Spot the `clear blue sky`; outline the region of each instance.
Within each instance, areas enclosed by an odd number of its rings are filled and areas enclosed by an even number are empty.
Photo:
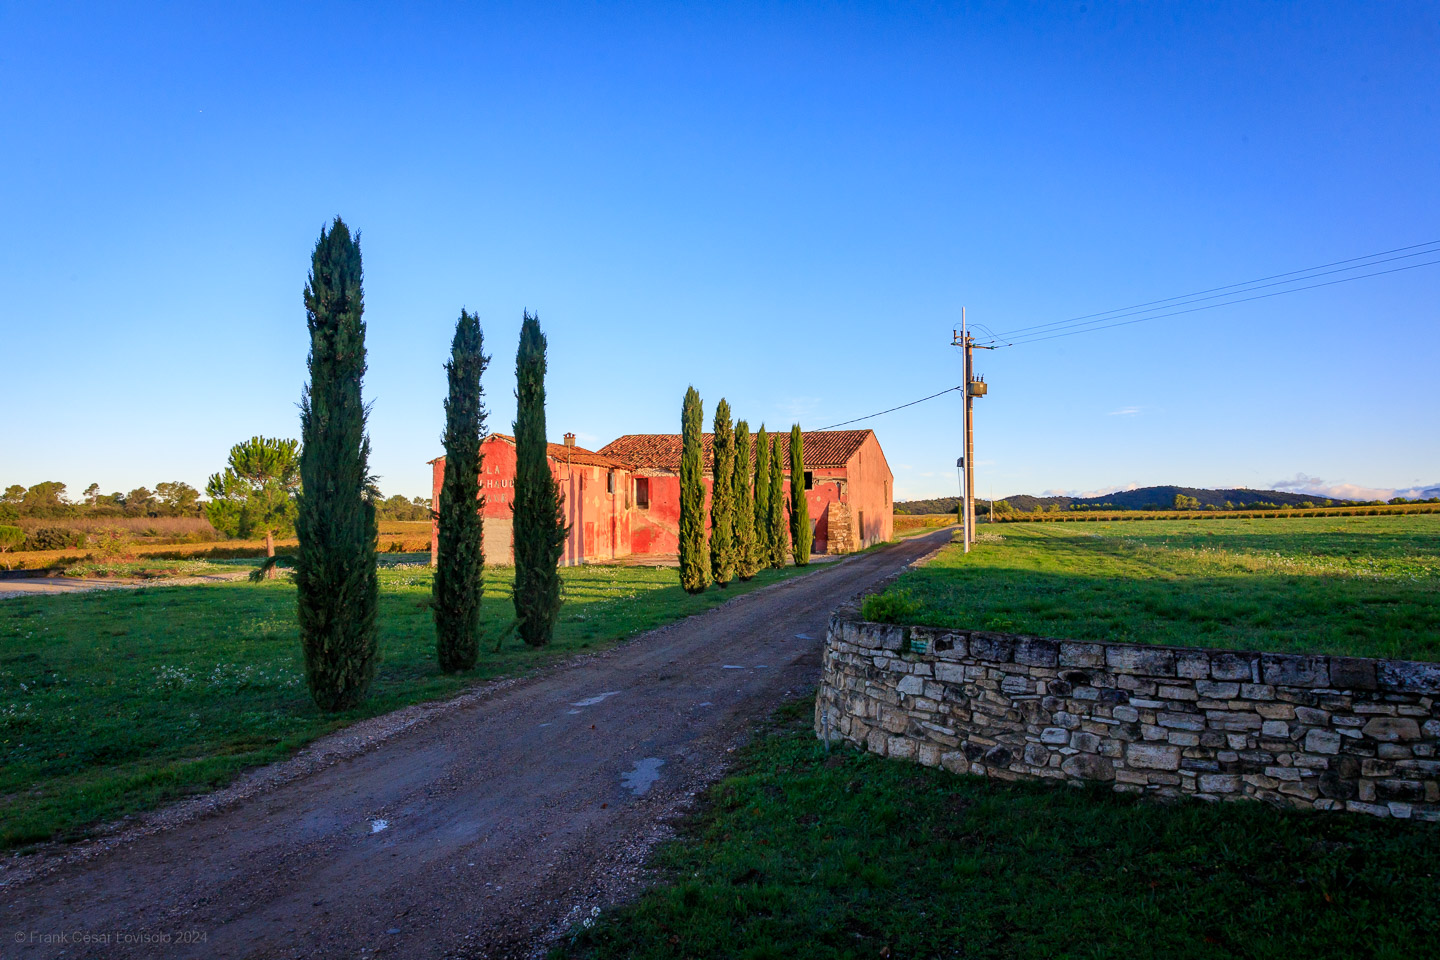
[[[1440,7],[1433,3],[822,4],[288,4],[58,5],[0,3],[0,338],[4,369],[0,484],[63,480],[74,495],[94,480],[108,491],[182,478],[200,488],[234,442],[254,434],[294,436],[307,344],[301,295],[318,230],[337,213],[363,234],[375,469],[386,493],[425,494],[442,424],[443,362],[460,306],[479,311],[494,360],[486,382],[493,430],[511,427],[514,353],[522,309],[538,311],[551,342],[549,427],[595,447],[624,432],[676,432],[684,387],[695,383],[710,410],[723,394],[752,424],[820,426],[894,405],[960,382],[949,334],[961,311],[999,331],[1440,238]],[[1269,486],[1277,481],[1393,490],[1440,484],[1436,418],[1440,331],[1440,266],[981,356],[992,393],[976,406],[980,492],[1094,491],[1134,483]],[[948,397],[873,421],[905,498],[953,492],[959,405]]]

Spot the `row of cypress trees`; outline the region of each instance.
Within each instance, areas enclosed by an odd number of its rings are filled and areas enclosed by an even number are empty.
[[[432,599],[440,667],[448,673],[471,669],[477,661],[482,628],[480,613],[484,584],[483,513],[485,502],[477,481],[484,469],[481,448],[486,418],[481,379],[490,359],[483,354],[483,338],[478,318],[462,309],[452,345],[452,356],[446,367],[449,383],[444,434],[445,468],[437,514],[438,547]],[[515,629],[528,645],[539,647],[550,642],[562,600],[558,564],[568,532],[559,485],[549,467],[545,405],[546,341],[537,317],[525,311],[516,360],[516,473],[512,506],[515,581],[512,593]]]
[[[804,490],[804,462],[802,434],[798,423],[791,428],[788,450],[791,484],[788,512],[784,491],[785,468],[780,437],[770,437],[763,424],[753,440],[747,420],[732,423],[731,407],[723,397],[715,409],[712,431],[712,468],[710,530],[707,546],[704,511],[705,492],[703,470],[703,406],[698,392],[691,385],[682,403],[681,508],[679,524],[680,578],[686,592],[701,593],[712,582],[723,588],[735,579],[750,580],[761,568],[782,568],[790,556],[800,567],[809,563],[812,536]]]
[[[316,243],[304,296],[310,340],[309,381],[302,391],[300,476],[296,528],[299,544],[296,556],[297,613],[309,691],[320,709],[334,711],[355,707],[364,699],[376,671],[378,602],[376,490],[369,468],[368,410],[361,393],[366,361],[362,258],[358,238],[338,216]],[[448,673],[471,669],[478,658],[484,578],[482,468],[481,444],[486,423],[482,378],[488,366],[479,319],[462,308],[445,368],[448,382],[443,439],[446,461],[438,512],[439,542],[432,597],[439,665]],[[537,647],[550,641],[560,604],[558,562],[567,533],[560,490],[548,467],[545,422],[546,341],[537,318],[525,312],[516,364],[517,387],[515,521],[515,627],[526,642]]]

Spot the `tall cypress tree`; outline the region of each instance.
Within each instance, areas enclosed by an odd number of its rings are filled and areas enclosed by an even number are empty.
[[[712,442],[711,536],[710,542],[711,573],[715,583],[723,589],[735,576],[736,559],[734,493],[735,446],[730,407],[723,397],[715,409]]]
[[[768,562],[772,568],[779,569],[785,566],[788,555],[788,534],[785,521],[786,504],[783,492],[784,465],[781,450],[781,437],[777,435],[770,439],[770,485],[768,522],[771,550]]]
[[[798,566],[809,565],[813,533],[810,526],[807,499],[805,495],[803,441],[800,424],[793,424],[790,436],[790,473],[791,481],[790,512],[790,531],[794,563]]]
[[[703,593],[710,580],[710,563],[705,541],[703,467],[703,410],[699,393],[691,386],[687,390],[682,407],[682,450],[680,473],[679,562],[682,587],[691,594]]]
[[[483,499],[480,495],[479,478],[483,465],[481,445],[486,419],[481,379],[490,359],[483,354],[483,334],[478,318],[462,309],[452,342],[452,357],[445,365],[448,379],[448,396],[444,404],[446,423],[443,439],[445,462],[438,512],[438,555],[432,590],[432,605],[436,627],[437,653],[441,669],[449,674],[473,668],[478,657],[484,566],[483,539]]]
[[[743,582],[753,578],[760,567],[754,515],[754,489],[752,485],[751,468],[752,449],[748,421],[742,420],[736,423],[734,444],[735,450],[735,462],[732,486],[734,498],[736,573]]]
[[[309,381],[301,397],[301,484],[296,523],[299,545],[296,558],[297,613],[308,687],[321,710],[339,711],[361,703],[375,674],[378,583],[376,564],[377,523],[368,464],[369,440],[364,431],[368,413],[360,395],[366,364],[361,255],[358,241],[338,216],[328,232],[323,229],[312,256],[312,268],[304,295],[311,345],[308,360]]]
[[[549,467],[546,431],[545,384],[547,342],[536,317],[525,312],[516,362],[517,391],[517,418],[513,427],[516,440],[516,469],[513,508],[513,535],[515,567],[514,605],[519,635],[527,644],[537,647],[549,643],[561,603],[558,564],[568,532],[559,485]]]
[[[754,439],[754,498],[753,513],[755,533],[757,568],[769,567],[771,549],[769,520],[770,472],[770,445],[768,432],[763,424]]]

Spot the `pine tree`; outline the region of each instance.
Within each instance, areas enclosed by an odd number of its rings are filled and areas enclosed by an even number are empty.
[[[445,365],[448,381],[448,396],[445,402],[446,425],[442,440],[446,456],[438,512],[438,554],[432,589],[432,606],[436,627],[437,653],[441,670],[449,674],[469,669],[476,664],[481,630],[480,611],[484,585],[483,520],[484,499],[480,496],[479,477],[484,462],[480,444],[485,431],[486,413],[483,401],[482,376],[490,359],[483,354],[483,334],[478,317],[461,310],[452,343],[452,357]]]
[[[732,486],[734,502],[734,516],[736,572],[740,580],[747,581],[754,577],[760,566],[754,516],[755,501],[751,475],[751,439],[747,421],[741,420],[736,424],[734,441],[735,461]]]
[[[734,521],[734,496],[733,485],[735,461],[735,449],[730,407],[723,397],[715,409],[712,439],[711,531],[710,539],[711,573],[715,583],[723,589],[734,578],[736,557]]]
[[[366,363],[361,254],[358,242],[338,216],[328,232],[323,229],[312,256],[312,269],[304,294],[311,345],[308,361],[309,382],[302,393],[300,477],[296,529],[299,542],[295,568],[299,628],[309,689],[318,707],[329,712],[347,709],[361,703],[375,674],[378,583],[376,564],[377,525],[368,460],[367,411],[360,394]]]
[[[803,437],[799,424],[794,424],[791,429],[790,442],[790,533],[794,563],[798,566],[808,565],[810,556],[813,533],[810,526],[804,478],[805,470],[803,451]]]
[[[692,386],[687,389],[682,408],[682,451],[680,475],[679,559],[681,583],[684,589],[691,594],[703,593],[710,581],[710,563],[705,541],[703,468],[703,410],[699,393]]]
[[[770,549],[769,563],[772,568],[779,569],[785,566],[788,555],[788,534],[785,521],[785,513],[786,505],[783,490],[783,478],[784,472],[780,436],[773,436],[770,441],[770,484],[768,525],[770,538]]]
[[[772,550],[769,519],[770,485],[770,442],[767,430],[763,424],[754,439],[754,492],[753,517],[756,547],[755,554],[758,568],[768,567]]]
[[[516,363],[517,389],[517,418],[513,427],[516,440],[516,469],[513,508],[513,534],[515,569],[514,605],[519,635],[529,645],[539,647],[549,642],[561,603],[558,564],[568,532],[560,488],[549,467],[545,404],[546,340],[536,318],[525,312]]]

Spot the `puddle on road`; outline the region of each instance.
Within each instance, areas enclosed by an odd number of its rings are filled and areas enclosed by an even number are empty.
[[[632,771],[622,774],[622,786],[628,789],[636,796],[640,796],[646,793],[659,778],[659,768],[665,763],[661,758],[648,757],[634,763]]]
[[[375,819],[370,821],[370,833],[373,834],[381,832],[385,830],[389,827],[389,822],[385,819]]]
[[[722,669],[728,669],[726,670],[735,669],[745,669],[745,667],[741,665],[733,665],[727,664],[722,666]]]
[[[604,701],[607,698],[619,695],[620,691],[612,691],[602,693],[596,696],[572,703],[571,706],[582,708],[597,705]]]
[[[810,640],[815,639],[807,634],[801,633],[794,635],[796,639],[806,640]]]

